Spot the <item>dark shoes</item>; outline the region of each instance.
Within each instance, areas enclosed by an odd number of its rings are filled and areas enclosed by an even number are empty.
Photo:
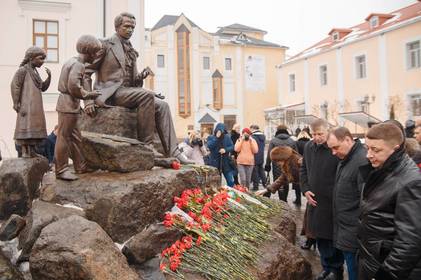
[[[329,274],[330,273],[326,271],[322,271],[315,279],[316,280],[322,280],[326,279],[326,278]]]
[[[336,272],[331,271],[333,272],[322,271],[315,279],[316,280],[343,280],[343,270]]]
[[[293,201],[294,204],[298,206],[301,206],[301,200],[297,200],[297,199]]]
[[[310,238],[306,240],[304,244],[301,245],[301,248],[304,250],[310,250],[313,245],[315,250],[316,248],[316,240],[314,239],[310,239]]]
[[[326,280],[343,280],[343,272],[331,272],[323,279]]]

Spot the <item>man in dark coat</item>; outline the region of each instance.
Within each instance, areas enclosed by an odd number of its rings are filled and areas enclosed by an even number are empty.
[[[232,142],[235,146],[235,144],[240,137],[240,125],[236,123],[236,124],[233,125],[230,135]],[[238,174],[237,169],[235,173],[234,171],[234,184],[236,185],[240,185],[239,179],[238,178]],[[234,149],[230,154],[232,158],[236,161],[238,154]]]
[[[361,175],[365,183],[362,190],[361,211],[359,222],[358,239],[360,247],[359,256],[359,280],[381,280],[421,280],[421,175],[418,168],[404,151],[404,136],[399,128],[391,123],[380,123],[369,129],[366,135],[367,157],[371,163],[360,168]]]
[[[218,123],[215,127],[213,135],[210,135],[207,140],[207,144],[210,152],[209,157],[209,161],[208,165],[215,167],[223,174],[226,180],[228,186],[233,187],[234,185],[234,180],[233,176],[236,170],[233,162],[230,157],[230,152],[234,151],[234,145],[231,140],[230,136],[225,129],[225,125],[222,123]]]
[[[311,124],[313,139],[307,143],[304,149],[303,162],[300,171],[301,190],[306,197],[309,204],[308,209],[308,228],[314,234],[320,254],[321,262],[323,270],[316,279],[318,280],[327,279],[331,280],[336,279],[343,279],[343,256],[342,252],[333,246],[333,213],[332,209],[333,197],[333,192],[338,160],[331,152],[326,143],[328,132],[328,124],[326,120],[318,119]]]
[[[357,270],[356,253],[358,248],[357,233],[359,210],[362,182],[359,176],[359,167],[363,165],[367,164],[366,150],[359,140],[354,140],[349,130],[344,127],[340,127],[331,131],[328,136],[327,143],[333,155],[337,156],[340,160],[336,173],[335,184],[333,195],[333,243],[336,248],[341,250],[347,265],[348,275],[348,280],[357,280],[358,275]]]
[[[265,136],[259,129],[259,125],[251,125],[250,128],[252,132],[252,136],[256,141],[258,145],[258,152],[254,155],[255,163],[255,164],[252,175],[253,186],[253,190],[256,191],[258,190],[258,186],[260,181],[261,181],[264,188],[266,185],[266,179],[264,167],[263,168],[264,162],[264,153],[266,137]]]
[[[188,164],[194,162],[187,159],[179,149],[171,114],[170,109],[167,103],[157,98],[154,92],[143,88],[143,80],[147,77],[149,73],[146,69],[138,74],[136,59],[137,61],[138,54],[131,44],[130,39],[134,31],[136,23],[135,17],[129,13],[122,13],[116,17],[114,21],[116,32],[113,36],[102,41],[103,51],[99,58],[92,64],[88,68],[86,72],[86,78],[90,72],[95,72],[96,78],[94,89],[101,91],[101,96],[92,101],[85,102],[85,111],[89,116],[94,116],[96,111],[96,107],[120,106],[131,109],[138,108],[137,116],[138,122],[137,132],[139,140],[143,142],[153,149],[154,131],[157,130],[159,136],[166,155],[175,157],[182,163]]]
[[[270,172],[271,168],[274,170],[272,171],[273,177],[274,182],[282,173],[280,169],[276,164],[271,161],[270,157],[270,153],[273,148],[280,146],[288,146],[297,151],[297,146],[295,141],[291,137],[288,131],[288,127],[282,124],[277,127],[277,130],[274,138],[270,141],[267,154],[265,167],[265,171]],[[278,195],[280,200],[287,201],[288,194],[289,190],[289,183],[287,182],[283,188],[278,191]]]

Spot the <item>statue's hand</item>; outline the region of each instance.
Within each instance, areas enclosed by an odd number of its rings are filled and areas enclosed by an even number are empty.
[[[45,67],[45,70],[49,78],[50,76],[51,78],[51,72],[49,68]]]
[[[84,109],[85,112],[88,116],[93,117],[96,115],[96,111],[95,104],[88,104],[90,105],[86,105]]]
[[[13,108],[18,114],[20,110],[20,105],[21,107],[20,103],[18,103],[14,105]]]
[[[141,79],[145,79],[151,74],[149,70],[146,68],[144,70],[143,68],[143,72],[142,70],[140,77],[141,75]]]
[[[100,96],[101,94],[102,93],[98,90],[93,90],[95,91],[87,92],[87,93],[84,97],[84,99],[88,99],[93,100]]]

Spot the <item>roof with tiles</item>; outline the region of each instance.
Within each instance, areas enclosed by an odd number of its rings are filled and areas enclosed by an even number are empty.
[[[352,30],[348,34],[342,37],[338,40],[334,40],[332,36],[327,37],[296,55],[287,60],[284,64],[304,58],[312,56],[317,54],[354,41],[363,39],[382,32],[407,22],[416,18],[421,18],[421,1],[419,1],[411,5],[392,12],[388,14],[371,13],[366,19],[366,21],[350,28],[334,28],[328,33],[331,34],[336,30]],[[374,15],[386,19],[379,21],[378,27],[370,27],[370,20]]]

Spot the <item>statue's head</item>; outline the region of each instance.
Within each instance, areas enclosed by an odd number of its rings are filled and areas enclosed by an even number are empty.
[[[130,39],[134,31],[134,29],[136,25],[136,21],[135,16],[131,14],[126,12],[123,12],[116,17],[114,21],[115,29],[118,35],[123,38],[126,39]]]
[[[36,46],[31,46],[33,47],[28,48],[25,54],[24,60],[21,62],[20,66],[23,66],[28,63],[31,63],[32,66],[37,67],[41,67],[43,64],[45,60],[46,56],[45,50],[41,48]]]
[[[95,37],[91,35],[82,35],[78,40],[76,46],[77,52],[86,56],[86,62],[91,63],[92,63],[95,58],[96,58],[99,51],[101,50],[102,46],[101,42]]]

